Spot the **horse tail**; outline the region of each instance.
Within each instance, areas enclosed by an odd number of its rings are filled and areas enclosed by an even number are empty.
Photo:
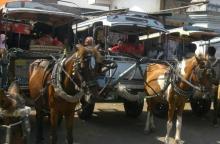
[[[29,79],[30,77],[33,72],[34,68],[40,64],[43,60],[42,59],[38,59],[36,60],[30,64],[29,69]]]

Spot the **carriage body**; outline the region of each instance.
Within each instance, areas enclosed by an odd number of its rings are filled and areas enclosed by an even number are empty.
[[[79,10],[68,7],[55,4],[42,3],[38,2],[24,1],[7,2],[1,11],[2,13],[0,22],[1,32],[4,32],[8,36],[7,43],[7,49],[9,54],[5,63],[2,64],[2,68],[4,68],[3,76],[1,79],[1,87],[7,87],[7,84],[14,80],[18,80],[20,85],[23,90],[28,92],[28,68],[30,63],[37,59],[52,59],[51,55],[58,57],[61,55],[66,47],[72,47],[72,39],[74,42],[74,35],[71,30],[71,25],[76,22],[81,21],[80,12]],[[44,41],[40,38],[47,34],[53,38],[49,42],[44,39]],[[68,41],[64,44],[65,39]]]
[[[41,3],[28,1],[15,1],[6,3],[4,7],[0,11],[0,27],[1,33],[4,33],[7,37],[7,50],[8,56],[0,60],[0,67],[1,71],[0,78],[0,87],[6,89],[12,81],[17,80],[21,89],[23,93],[25,93],[24,97],[27,105],[33,106],[34,104],[33,100],[29,96],[28,80],[29,72],[29,64],[38,59],[45,59],[52,60],[51,55],[55,57],[59,57],[63,55],[65,47],[71,47],[72,41],[75,38],[71,30],[71,25],[75,22],[81,21],[82,19],[80,16],[79,11],[71,7],[61,6],[54,4]],[[0,118],[8,119],[7,123],[0,123],[1,131],[1,143],[30,143],[29,138],[30,129],[28,116],[31,110],[28,106],[28,110],[25,109],[26,115],[20,114],[24,109],[19,109],[15,110],[15,115],[7,115],[8,111],[3,111],[0,107]],[[67,45],[60,45],[52,43],[35,42],[32,43],[32,40],[39,40],[41,34],[46,31],[54,36],[56,36],[60,41],[64,42],[64,37],[65,35],[68,41]],[[15,140],[19,140],[22,139],[22,142]],[[55,41],[58,43],[58,40]]]
[[[92,18],[90,19],[72,26],[74,32],[76,32],[79,39],[83,44],[83,40],[88,36],[92,36],[97,44],[100,44],[100,50],[105,58],[105,60],[109,60],[114,61],[117,65],[117,69],[111,69],[103,74],[97,77],[97,81],[100,87],[100,91],[102,91],[100,98],[95,100],[98,102],[123,102],[125,109],[126,113],[130,116],[136,117],[142,112],[143,104],[143,98],[140,100],[139,96],[144,96],[144,91],[143,72],[146,68],[147,64],[135,65],[140,58],[145,56],[145,50],[140,54],[131,53],[127,53],[122,51],[118,52],[109,52],[108,49],[116,44],[118,40],[122,40],[125,42],[130,43],[128,36],[132,35],[137,38],[136,42],[144,46],[144,43],[138,40],[139,36],[146,34],[158,32],[164,32],[166,31],[162,23],[146,14],[146,13],[131,12],[125,11],[127,12],[121,11],[123,12],[111,13],[104,16],[89,16]],[[126,93],[119,91],[119,87],[123,87],[126,89]],[[95,105],[86,107],[93,109]],[[84,110],[91,113],[93,110]],[[85,114],[87,116],[91,114]],[[126,97],[123,95],[127,95]]]

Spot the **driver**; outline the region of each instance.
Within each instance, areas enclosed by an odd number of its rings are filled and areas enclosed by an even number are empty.
[[[138,37],[135,35],[128,35],[128,37],[127,42],[123,42],[123,41],[119,39],[118,42],[119,43],[115,46],[109,49],[112,52],[116,52],[125,53],[133,55],[139,56],[144,54],[144,48],[143,44],[139,44],[138,41]]]

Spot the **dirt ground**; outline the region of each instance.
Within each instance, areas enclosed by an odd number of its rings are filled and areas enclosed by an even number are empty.
[[[144,134],[144,127],[147,114],[145,105],[144,110],[140,117],[135,119],[126,117],[122,104],[118,103],[97,103],[95,109],[92,119],[89,121],[84,121],[79,119],[77,115],[75,115],[74,130],[74,144],[159,144],[163,143],[164,137],[166,133],[166,119],[160,118],[156,118],[155,121],[157,128],[155,132],[149,135]],[[214,128],[211,124],[211,112],[209,112],[207,116],[203,117],[203,118],[195,116],[190,109],[190,106],[187,105],[184,112],[183,119],[182,138],[184,141],[184,143],[191,144],[216,144],[220,143],[220,128]],[[59,136],[59,144],[64,144],[65,134],[63,123],[60,127],[58,132]],[[34,117],[31,117],[32,132],[31,136],[34,143],[35,136],[35,124]],[[45,136],[46,143],[48,143],[49,137],[49,123],[45,122],[45,126],[44,126],[46,133],[44,134]],[[175,125],[171,136],[174,136]]]

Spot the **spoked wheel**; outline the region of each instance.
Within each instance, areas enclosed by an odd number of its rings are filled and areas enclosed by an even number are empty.
[[[206,113],[210,110],[211,104],[211,100],[209,99],[191,99],[190,104],[191,104],[191,108],[194,114],[198,116],[202,116],[206,114],[208,114]]]
[[[168,103],[165,101],[161,102],[157,102],[153,108],[152,111],[152,113],[156,116],[160,118],[165,118],[167,116],[168,108]]]
[[[125,100],[124,105],[124,109],[125,111],[127,116],[134,118],[138,117],[142,112],[143,111],[144,101],[131,101]]]
[[[83,100],[81,102],[82,110],[78,112],[79,118],[83,120],[89,120],[91,117],[94,110],[95,104],[96,103],[89,103]]]

